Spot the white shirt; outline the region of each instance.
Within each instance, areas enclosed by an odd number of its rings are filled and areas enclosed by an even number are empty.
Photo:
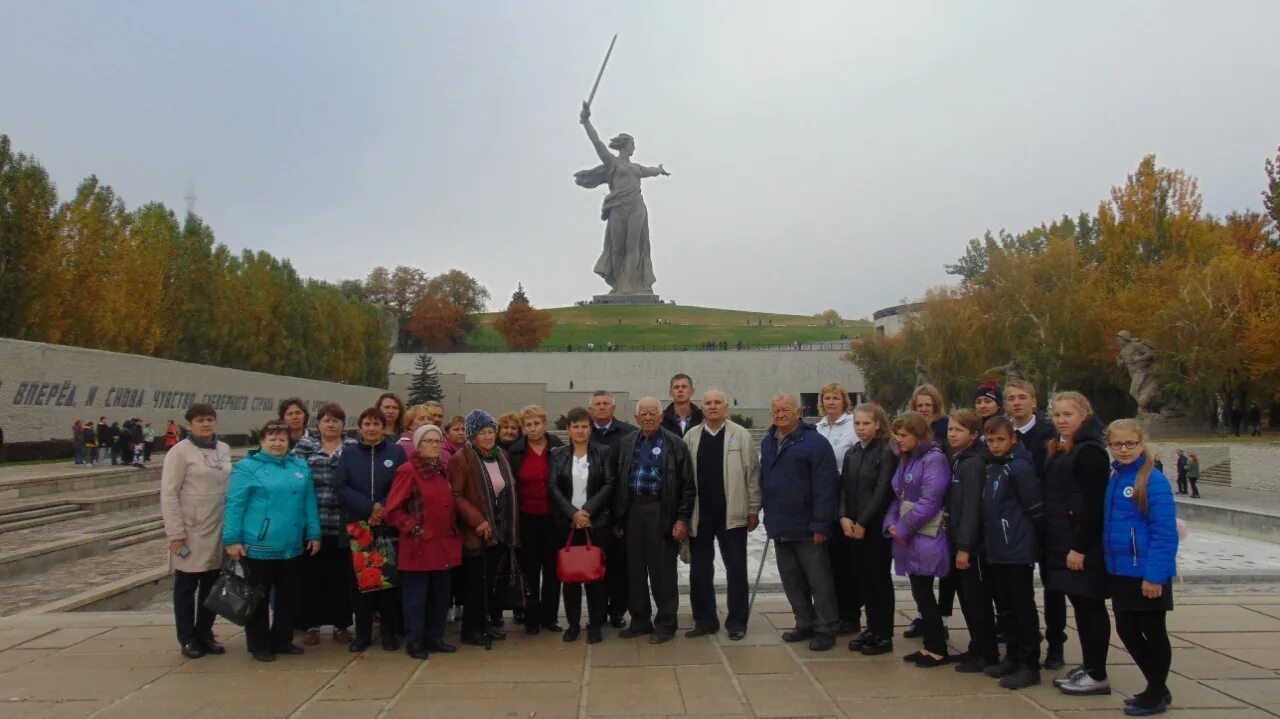
[[[710,425],[704,422],[702,426],[704,432],[713,437],[718,436],[718,434],[724,430],[725,424],[723,421],[720,426],[720,427],[715,430],[711,429]]]
[[[1021,427],[1017,427],[1016,431],[1022,435],[1026,435],[1037,423],[1036,415],[1033,413],[1030,418],[1030,421],[1025,425]]]
[[[572,491],[571,502],[575,508],[582,509],[587,500],[587,490],[589,474],[589,455],[585,455],[580,458],[574,457],[572,461]]]
[[[828,419],[825,415],[817,424],[816,428],[819,433],[828,440],[834,451],[838,471],[842,471],[843,462],[846,453],[858,439],[853,427],[853,419],[851,414],[845,413],[833,424],[828,424]]]

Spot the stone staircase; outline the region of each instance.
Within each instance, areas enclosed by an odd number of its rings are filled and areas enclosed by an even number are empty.
[[[1230,459],[1220,462],[1202,470],[1199,482],[1204,483],[1223,486],[1230,486],[1232,481],[1231,464]]]

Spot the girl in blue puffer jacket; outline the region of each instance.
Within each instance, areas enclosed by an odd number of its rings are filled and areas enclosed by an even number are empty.
[[[1155,468],[1152,454],[1145,444],[1145,432],[1136,420],[1125,419],[1113,422],[1107,429],[1107,443],[1114,460],[1105,501],[1103,543],[1117,633],[1147,680],[1147,688],[1126,702],[1125,713],[1134,717],[1166,712],[1171,699],[1166,683],[1172,656],[1166,625],[1166,613],[1172,609],[1171,578],[1175,575],[1178,540],[1175,504],[1171,487],[1166,477]]]

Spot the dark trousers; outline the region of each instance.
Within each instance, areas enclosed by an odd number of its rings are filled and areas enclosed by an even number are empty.
[[[938,590],[937,595],[940,615],[947,617],[953,616],[955,599],[957,592],[956,580],[951,572],[945,577],[941,578],[938,582]],[[951,566],[954,568],[954,554]]]
[[[1040,572],[1044,610],[1044,637],[1046,641],[1046,655],[1061,658],[1063,653],[1063,648],[1067,638],[1066,631],[1066,595],[1062,592],[1048,589],[1048,584],[1045,578],[1045,564],[1040,563]]]
[[[447,569],[436,571],[400,571],[402,608],[407,642],[417,644],[442,641],[447,613],[452,597],[452,570]]]
[[[892,639],[894,626],[895,594],[892,578],[892,553],[888,540],[877,532],[868,530],[862,540],[852,540],[850,547],[850,554],[855,575],[866,607],[867,629],[879,639]]]
[[[816,544],[809,538],[793,541],[775,540],[775,555],[782,585],[793,612],[796,630],[811,631],[816,635],[836,636],[839,623],[838,606],[826,544]]]
[[[1116,611],[1115,618],[1117,633],[1147,681],[1146,694],[1159,698],[1167,692],[1167,680],[1171,664],[1171,647],[1166,627],[1166,610],[1150,611]]]
[[[679,604],[677,562],[680,544],[671,537],[670,528],[660,526],[660,500],[656,497],[634,496],[629,510],[624,538],[627,546],[630,593],[629,609],[632,627],[641,629],[652,626],[658,634],[673,634],[677,628],[677,614]],[[657,611],[651,617],[650,591]]]
[[[399,636],[401,626],[401,600],[399,587],[370,592],[361,592],[356,589],[353,581],[350,595],[355,617],[355,639],[363,641],[371,641],[373,619],[375,612],[379,617],[380,632],[383,638]]]
[[[608,555],[606,561],[606,575],[607,613],[612,620],[621,620],[627,612],[630,598],[627,547],[626,541],[614,538],[612,550]]]
[[[143,460],[146,462],[150,462],[153,448],[153,442],[149,441],[145,441],[143,445]]]
[[[1198,478],[1193,477],[1189,477],[1188,479],[1190,486],[1191,495],[1193,498],[1197,498],[1200,496],[1198,490]]]
[[[1177,477],[1177,491],[1182,494],[1188,494],[1188,483],[1186,475],[1183,473],[1179,473]]]
[[[699,520],[698,534],[691,540],[690,598],[695,626],[711,631],[718,631],[720,624],[717,611],[714,583],[715,566],[714,559],[717,542],[726,569],[728,614],[724,626],[730,632],[745,631],[748,621],[747,530],[745,526],[726,530],[724,517],[702,515]]]
[[[560,585],[556,568],[556,552],[562,544],[556,541],[558,534],[553,525],[552,515],[537,515],[521,513],[520,518],[521,545],[518,551],[521,571],[525,582],[525,622],[546,626],[555,625],[558,616],[560,592]]]
[[[340,630],[351,626],[353,610],[350,589],[354,580],[349,540],[346,536],[323,536],[320,550],[315,556],[305,555],[301,558],[300,575],[300,593],[301,599],[297,617],[297,628],[304,630],[318,629],[329,624]]]
[[[1034,589],[1034,566],[1029,565],[989,565],[994,591],[1006,613],[1004,628],[1007,640],[1007,655],[1010,661],[1027,667],[1035,671],[1040,669],[1040,650],[1039,617],[1036,607]]]
[[[917,607],[924,648],[926,651],[943,656],[948,654],[940,611],[933,589],[934,577],[925,575],[909,575],[912,595]]]
[[[219,570],[192,573],[175,570],[173,584],[173,605],[178,642],[182,645],[198,641],[213,640],[212,627],[216,615],[204,607],[204,603],[220,573]]]
[[[837,521],[833,526],[828,545],[828,555],[830,560],[834,585],[837,598],[839,617],[842,623],[850,623],[857,627],[861,627],[861,613],[864,602],[860,588],[855,576],[850,553],[852,540],[844,535],[842,527]]]
[[[244,628],[247,647],[250,653],[279,651],[289,647],[292,641],[298,597],[299,558],[283,560],[269,560],[245,558],[244,563],[249,576],[261,587],[266,598],[274,597],[274,602],[264,598]],[[274,607],[274,617],[269,616],[271,607]]]
[[[969,568],[961,570],[953,566],[948,577],[952,580],[970,636],[968,651],[986,664],[996,663],[999,659],[991,586],[992,580],[990,566],[972,554]]]
[[[461,630],[464,636],[473,637],[486,632],[488,615],[498,610],[499,604],[494,596],[494,591],[497,584],[497,573],[500,559],[508,550],[505,546],[496,545],[476,550],[464,550],[463,559],[463,601],[464,611]]]
[[[1067,595],[1073,607],[1080,641],[1083,660],[1082,665],[1093,679],[1100,681],[1107,678],[1106,662],[1111,634],[1110,617],[1104,600],[1071,594]]]
[[[620,543],[614,541],[610,530],[606,527],[591,531],[592,543],[606,553],[606,580],[588,584],[574,583],[562,585],[566,620],[568,625],[575,628],[581,628],[582,597],[585,589],[588,611],[588,630],[600,630],[605,622],[608,606],[607,579],[608,565],[607,561],[610,554]],[[586,532],[574,532],[572,544],[576,546],[586,545]],[[562,529],[559,543],[562,547],[566,538]]]

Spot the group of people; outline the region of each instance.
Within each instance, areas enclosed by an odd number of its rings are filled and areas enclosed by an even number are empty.
[[[1171,580],[1175,573],[1178,533],[1172,487],[1156,466],[1143,429],[1135,420],[1118,420],[1103,428],[1086,397],[1076,392],[1059,392],[1052,397],[1051,421],[1036,414],[1036,388],[1024,380],[1010,380],[1002,389],[993,381],[976,388],[973,406],[947,412],[938,390],[926,384],[915,389],[908,411],[890,420],[880,406],[862,403],[849,412],[847,394],[836,384],[822,388],[823,418],[811,430],[793,420],[795,400],[784,395],[773,403],[774,425],[764,442],[762,464],[765,525],[777,547],[780,572],[797,624],[782,636],[786,641],[809,641],[811,650],[830,650],[837,634],[860,630],[860,611],[865,609],[868,627],[849,642],[849,649],[870,655],[892,652],[894,599],[890,571],[907,576],[918,615],[903,635],[922,638],[924,647],[903,659],[925,669],[952,664],[957,672],[986,674],[1010,690],[1039,684],[1041,668],[1063,667],[1067,600],[1074,609],[1083,663],[1053,682],[1062,693],[1075,696],[1111,693],[1106,661],[1112,626],[1105,600],[1111,599],[1117,632],[1147,680],[1147,688],[1124,703],[1126,715],[1147,715],[1166,711],[1172,699],[1166,683],[1172,656],[1164,618],[1172,607]],[[947,646],[948,622],[957,594],[971,640],[964,652],[951,656]],[[1035,565],[1042,579],[1045,617],[1043,636],[1034,593]],[[819,447],[801,463],[806,443]]]
[[[384,650],[404,649],[415,658],[457,650],[444,639],[449,613],[461,604],[461,642],[488,646],[504,637],[505,610],[529,633],[558,632],[566,643],[580,639],[585,593],[587,642],[603,641],[605,624],[658,645],[675,637],[679,604],[677,561],[687,543],[694,638],[725,630],[730,641],[744,639],[750,614],[746,535],[763,522],[796,623],[781,638],[825,652],[847,633],[849,649],[873,656],[893,651],[894,573],[908,577],[918,614],[903,636],[923,638],[923,647],[903,659],[925,669],[952,663],[956,671],[987,674],[1009,689],[1038,684],[1041,670],[1063,667],[1067,600],[1074,608],[1084,662],[1054,682],[1069,695],[1109,694],[1106,660],[1111,624],[1104,600],[1111,598],[1118,633],[1147,679],[1148,688],[1125,704],[1129,715],[1165,711],[1171,652],[1165,627],[1178,542],[1172,488],[1154,464],[1141,425],[1125,419],[1102,428],[1085,396],[1069,391],[1053,396],[1051,421],[1038,415],[1035,388],[1021,380],[979,386],[972,407],[949,412],[935,387],[916,389],[908,411],[892,419],[875,403],[852,406],[839,383],[821,388],[821,420],[806,424],[797,397],[780,393],[770,404],[772,423],[758,449],[750,431],[728,418],[729,397],[713,389],[693,403],[693,379],[680,373],[670,381],[668,406],[649,396],[637,401],[633,425],[618,418],[613,397],[604,390],[566,414],[568,442],[549,432],[547,412],[535,404],[496,418],[481,408],[447,420],[438,402],[408,408],[390,392],[359,414],[355,438],[346,437],[346,413],[336,405],[321,406],[313,420],[304,401],[288,399],[260,433],[261,449],[231,467],[228,448],[216,438],[214,408],[198,404],[186,413],[189,433],[164,460],[162,503],[173,568],[175,619],[182,652],[190,657],[221,653],[204,600],[226,556],[240,561],[268,597],[245,627],[247,649],[262,662],[288,654],[319,643],[326,630],[356,653],[372,646],[375,621]],[[561,586],[556,569],[557,549],[589,542],[605,551],[605,581]],[[950,654],[946,629],[956,595],[971,635],[967,651]],[[725,567],[727,613],[721,626],[714,581],[717,545]],[[1032,580],[1037,564],[1044,584],[1045,628],[1042,636]],[[390,546],[396,555],[394,578],[382,564]]]
[[[136,418],[108,423],[104,415],[95,422],[91,419],[74,421],[72,428],[73,461],[75,465],[95,466],[104,465],[110,460],[110,465],[130,465],[141,467],[150,461],[157,437],[151,422]],[[167,450],[177,443],[179,430],[175,422],[170,421],[165,433],[165,445]]]

